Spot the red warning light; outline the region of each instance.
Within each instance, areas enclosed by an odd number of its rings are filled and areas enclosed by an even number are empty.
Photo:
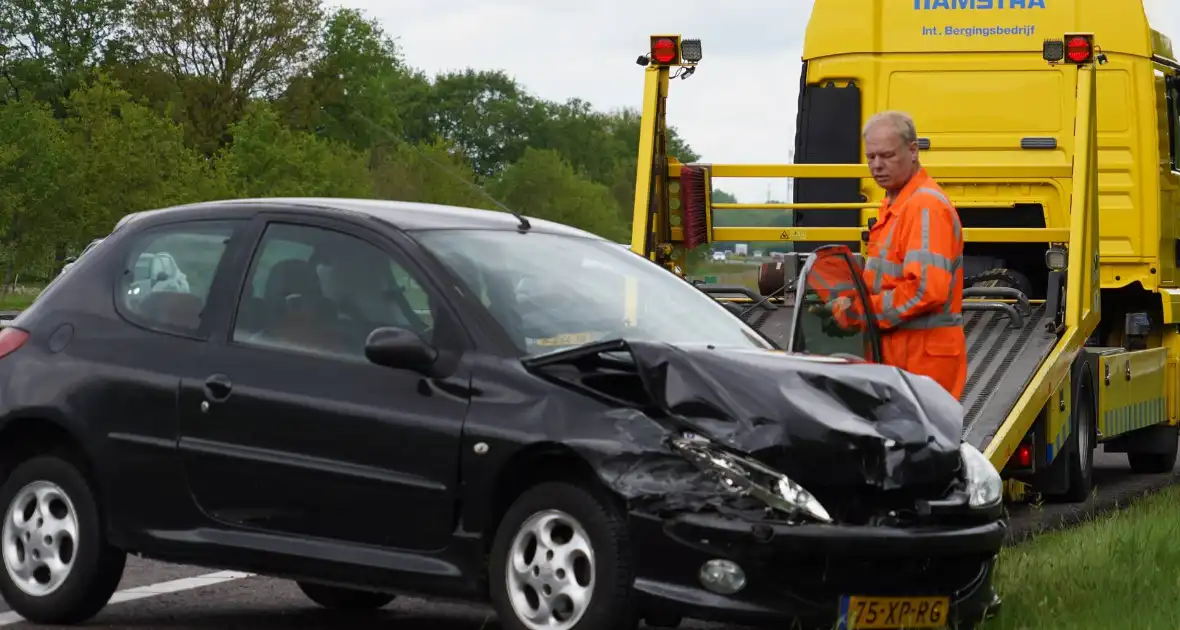
[[[660,38],[655,40],[652,46],[652,55],[656,62],[662,64],[669,64],[674,62],[678,56],[675,41],[670,38]]]
[[[1066,47],[1066,52],[1069,60],[1075,63],[1085,63],[1091,58],[1092,52],[1092,43],[1087,38],[1080,36],[1074,36],[1068,40]]]
[[[1018,447],[1017,454],[1017,459],[1018,463],[1021,468],[1028,468],[1032,466],[1032,453],[1031,446],[1027,444],[1022,444]]]

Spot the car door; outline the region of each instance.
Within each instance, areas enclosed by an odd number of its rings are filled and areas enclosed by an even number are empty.
[[[824,355],[850,355],[867,362],[880,362],[880,341],[876,319],[867,307],[869,293],[863,279],[860,265],[848,247],[841,245],[830,245],[816,249],[808,258],[801,271],[797,288],[793,326],[788,351]],[[841,298],[845,299],[847,319],[840,321],[832,317],[832,305]]]
[[[85,320],[66,352],[79,363],[66,370],[76,376],[82,368],[93,372],[92,391],[84,392],[85,408],[77,410],[94,418],[107,431],[106,458],[111,463],[109,484],[115,488],[136,488],[129,492],[110,493],[110,511],[128,530],[190,528],[194,516],[179,466],[175,466],[177,391],[181,380],[200,377],[193,359],[206,351],[216,317],[222,307],[227,280],[234,284],[230,272],[240,250],[236,244],[249,228],[249,218],[208,217],[171,221],[133,233],[120,241],[108,267],[93,259],[71,272],[89,274],[96,286],[95,300],[104,298],[112,303],[117,320],[110,322],[98,319]],[[171,273],[155,278],[136,275],[140,260],[163,256],[172,260]]]
[[[455,527],[460,435],[469,403],[470,372],[462,357],[470,342],[454,325],[455,317],[414,264],[393,243],[347,222],[320,217],[268,217],[241,286],[237,308],[223,335],[201,359],[201,375],[181,382],[181,443],[187,480],[195,502],[211,517],[226,524],[355,543],[419,549],[443,547]],[[365,338],[381,325],[408,328],[457,360],[448,363],[444,374],[432,376],[379,366],[365,359]]]

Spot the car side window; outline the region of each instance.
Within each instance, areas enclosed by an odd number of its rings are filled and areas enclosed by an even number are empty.
[[[405,328],[418,334],[430,344],[434,341],[432,304],[417,277],[396,257],[367,241],[332,229],[287,223],[273,223],[267,227],[253,258],[239,303],[232,336],[234,342],[363,360],[365,341],[374,328],[390,326]]]
[[[152,329],[189,334],[196,332],[201,326],[213,279],[223,259],[235,227],[243,222],[207,220],[172,224],[148,230],[134,238],[126,254],[117,291],[117,299],[122,313],[138,323]]]

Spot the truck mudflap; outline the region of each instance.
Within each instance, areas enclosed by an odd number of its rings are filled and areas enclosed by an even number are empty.
[[[961,402],[964,410],[963,439],[982,451],[993,438],[1040,366],[1052,350],[1059,338],[1051,325],[1053,317],[1044,304],[1031,304],[1021,293],[1014,302],[1007,293],[1018,293],[1012,289],[980,287],[966,290],[963,313],[968,355],[968,375]],[[793,300],[789,297],[770,310],[755,303],[737,302],[743,319],[781,348],[787,348],[793,328]]]

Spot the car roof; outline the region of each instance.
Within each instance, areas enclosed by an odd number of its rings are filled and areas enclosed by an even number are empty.
[[[283,206],[322,215],[362,215],[385,222],[399,229],[407,231],[466,228],[502,230],[516,230],[521,223],[512,213],[439,204],[385,200],[318,197],[271,197],[266,198],[232,199],[195,203],[133,213],[123,218],[120,225],[148,219],[170,218],[175,215],[202,214],[207,211],[227,210],[232,214],[236,211],[246,214],[252,213],[259,206]],[[595,234],[559,223],[526,216],[531,230],[604,240]]]

